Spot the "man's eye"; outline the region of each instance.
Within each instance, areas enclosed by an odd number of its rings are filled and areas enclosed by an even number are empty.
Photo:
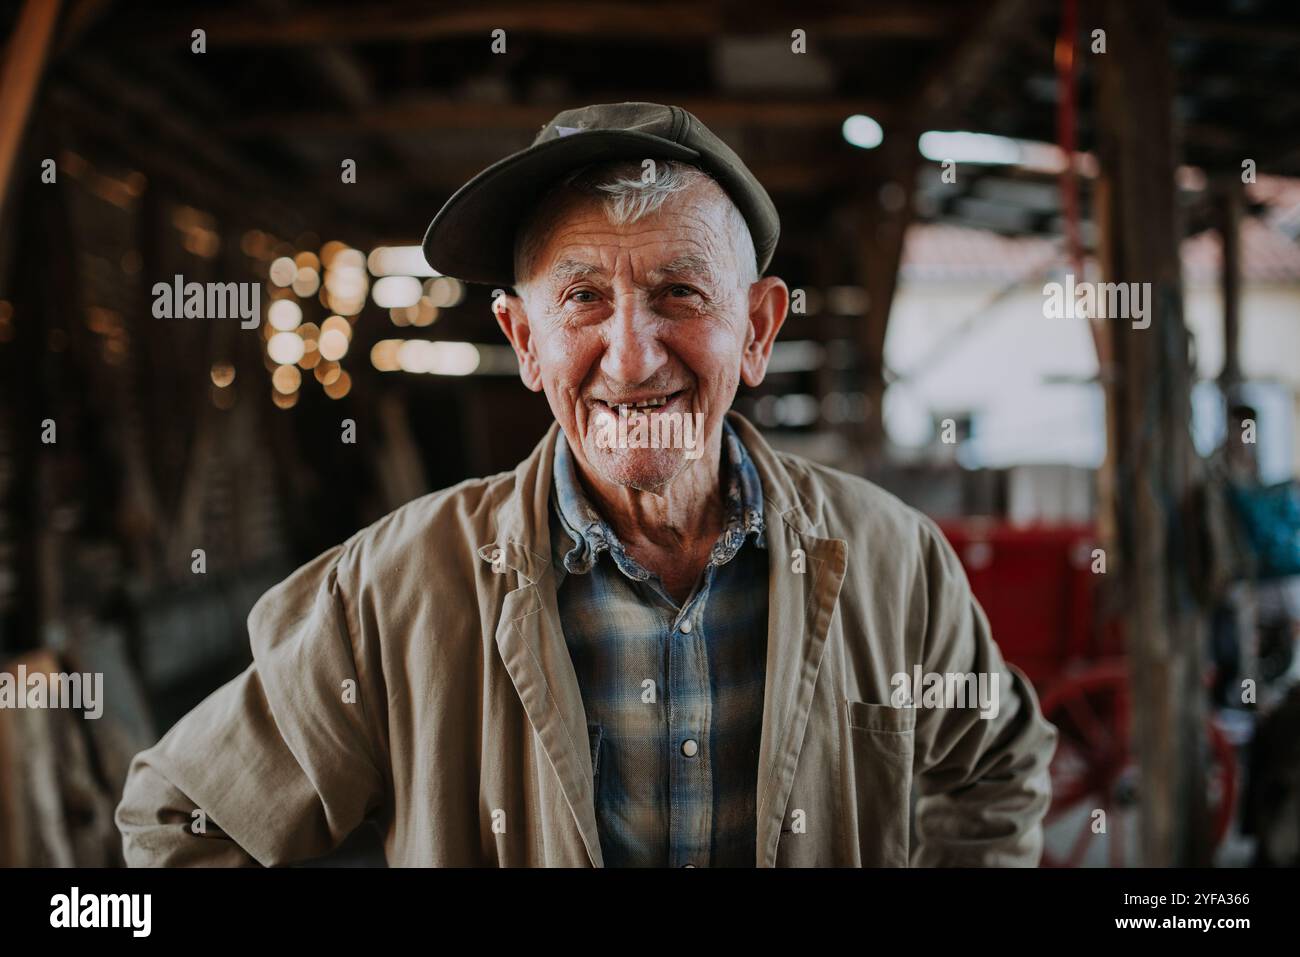
[[[597,298],[597,294],[593,291],[588,289],[579,289],[571,292],[568,298],[573,301],[584,304],[595,302]]]
[[[670,295],[677,297],[688,297],[696,294],[696,291],[691,287],[686,285],[678,284],[670,287]]]

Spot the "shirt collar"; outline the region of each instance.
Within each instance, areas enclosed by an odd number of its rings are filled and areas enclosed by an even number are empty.
[[[604,521],[588,498],[578,479],[572,453],[562,433],[557,439],[553,470],[553,510],[561,527],[571,540],[572,547],[566,552],[560,538],[556,536],[555,551],[564,568],[571,573],[584,574],[592,568],[602,551],[608,551],[619,568],[630,578],[644,581],[652,574],[630,556],[608,523]],[[723,530],[711,551],[709,563],[717,566],[730,562],[752,533],[756,547],[766,548],[762,488],[758,473],[745,447],[729,422],[724,421],[722,446],[725,477]]]

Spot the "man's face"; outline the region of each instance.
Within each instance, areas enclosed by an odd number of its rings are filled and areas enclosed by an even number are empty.
[[[784,283],[775,278],[746,284],[735,238],[727,231],[727,198],[715,184],[705,182],[671,196],[658,211],[626,225],[611,225],[599,201],[570,197],[542,220],[541,237],[519,297],[498,304],[498,318],[521,359],[521,374],[528,387],[543,390],[576,455],[607,482],[647,490],[661,489],[701,455],[717,454],[723,420],[743,376],[752,386],[760,382],[787,301]],[[629,433],[645,412],[703,425],[693,448],[611,447],[609,426],[619,418],[620,406],[653,402],[645,411],[626,410]]]

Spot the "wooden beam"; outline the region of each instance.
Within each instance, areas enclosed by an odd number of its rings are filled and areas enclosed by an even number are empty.
[[[812,163],[806,161],[772,160],[746,155],[746,165],[769,192],[799,195],[831,190],[847,190],[857,183],[868,170],[858,157],[849,156]],[[366,166],[364,180],[359,180],[356,189],[363,190],[374,184],[408,192],[413,188],[449,195],[475,175],[505,155],[506,150],[485,154],[477,161],[460,157],[449,159],[427,159],[423,168],[409,169],[397,164]],[[329,168],[315,173],[309,183],[317,190],[333,190],[338,186],[337,170]]]
[[[856,201],[859,216],[861,276],[869,298],[868,312],[859,328],[860,360],[864,371],[865,413],[861,441],[866,470],[870,471],[883,464],[886,444],[883,417],[885,382],[884,346],[906,231],[912,220],[917,172],[922,160],[915,144],[920,131],[928,125],[938,125],[981,92],[1006,46],[1040,5],[1042,0],[999,0],[977,23],[965,25],[965,38],[942,56],[939,67],[932,69],[906,107],[889,112],[884,121],[887,139],[872,161],[881,174]],[[886,196],[892,196],[892,203],[881,203]]]
[[[192,160],[194,154],[156,130],[144,135],[121,114],[111,114],[63,84],[50,90],[50,106],[53,114],[73,127],[89,145],[106,147],[108,161],[130,165],[152,178],[170,183],[177,195],[244,228],[258,227],[288,238],[308,229],[322,235],[331,234],[355,244],[365,244],[391,233],[391,214],[384,220],[374,208],[367,207],[364,196],[339,187],[337,177],[276,187],[264,184],[275,179],[248,181]],[[315,190],[298,189],[304,185],[315,185]]]
[[[863,464],[868,474],[879,469],[885,463],[886,443],[883,415],[886,370],[884,348],[900,266],[905,236],[913,217],[915,185],[919,159],[913,144],[915,139],[909,136],[892,138],[874,159],[874,175],[867,178],[855,196],[860,276],[868,297],[867,312],[858,326],[859,356],[863,372],[864,414],[861,441]]]
[[[926,38],[947,34],[953,27],[948,5],[889,2],[852,12],[822,12],[805,8],[794,15],[747,5],[742,15],[725,3],[671,2],[650,6],[634,3],[540,0],[536,2],[483,3],[438,9],[424,3],[397,2],[367,4],[363,11],[351,6],[311,7],[281,19],[251,8],[227,9],[209,19],[194,13],[166,16],[135,14],[121,18],[113,31],[113,41],[127,44],[188,45],[191,29],[205,28],[210,47],[256,47],[337,43],[397,42],[404,43],[482,36],[486,42],[494,29],[521,34],[607,39],[620,36],[671,42],[685,39],[712,40],[720,36],[777,32],[786,37],[795,26],[806,29],[813,43],[818,36],[859,39]]]
[[[276,112],[259,114],[224,125],[219,131],[226,136],[247,137],[267,134],[304,135],[410,132],[440,133],[463,130],[479,130],[526,133],[530,137],[566,105],[552,104],[488,103],[429,98],[421,102],[379,105],[359,112]],[[837,125],[854,113],[865,113],[883,121],[893,113],[884,102],[855,98],[821,98],[805,100],[747,100],[716,97],[681,97],[665,93],[628,93],[584,97],[588,102],[609,102],[619,100],[641,100],[680,105],[711,127],[742,126],[790,129]]]
[[[907,106],[886,119],[886,141],[875,159],[883,175],[859,204],[861,220],[861,276],[870,300],[867,314],[859,329],[860,356],[864,369],[865,415],[861,439],[866,468],[870,471],[884,463],[886,441],[883,419],[885,376],[884,347],[906,232],[912,220],[917,172],[922,160],[914,143],[923,127],[940,125],[981,92],[1007,46],[1041,5],[1040,0],[998,0],[978,22],[966,26],[964,39],[942,56],[939,67],[932,69]],[[891,209],[882,207],[880,188],[888,182],[895,204]]]
[[[1219,381],[1225,395],[1233,395],[1241,381],[1239,353],[1241,280],[1241,246],[1240,235],[1244,197],[1241,180],[1238,175],[1230,174],[1218,179],[1213,186],[1214,217],[1221,242],[1221,288],[1223,303],[1224,362]]]
[[[1002,62],[1008,43],[1026,23],[1042,12],[1043,0],[997,0],[982,18],[957,33],[964,37],[951,49],[939,56],[927,79],[920,86],[909,114],[921,117],[933,127],[960,110],[980,94],[998,63]]]
[[[322,78],[354,116],[370,111],[377,105],[373,82],[363,62],[346,46],[338,44],[318,44],[307,48],[304,52]],[[410,180],[413,174],[422,169],[426,158],[416,145],[398,135],[383,133],[380,137],[382,150],[402,167],[402,180]],[[261,6],[278,17],[290,18],[302,15],[303,9],[291,0],[260,0]]]
[[[57,45],[57,56],[60,56],[75,46],[87,30],[95,26],[105,15],[113,0],[73,0],[64,18],[59,34]]]
[[[0,72],[0,216],[2,216],[11,178],[54,35],[60,7],[60,0],[27,0],[17,19],[15,27],[5,51],[3,68]]]
[[[940,66],[932,70],[905,107],[875,114],[886,128],[885,144],[873,155],[872,164],[879,172],[855,203],[859,214],[860,276],[869,298],[868,311],[859,328],[858,342],[864,375],[865,409],[861,440],[865,468],[870,472],[884,464],[886,445],[883,417],[885,378],[884,347],[906,232],[913,218],[916,178],[922,159],[916,147],[917,135],[927,126],[939,125],[981,92],[1008,43],[1034,14],[1042,0],[1000,0],[976,23],[963,25],[965,38],[940,58]]]
[[[357,231],[378,227],[370,211],[354,204],[358,198],[340,185],[331,193],[302,191],[296,179],[287,179],[283,171],[268,170],[256,153],[233,144],[175,108],[163,92],[121,70],[116,63],[95,55],[83,55],[69,68],[82,89],[59,91],[60,102],[74,109],[82,107],[80,122],[112,141],[144,168],[159,168],[176,175],[177,181],[199,180],[204,177],[185,177],[186,167],[225,182],[222,193],[243,196],[247,207],[264,207],[265,213],[254,217],[251,222],[263,222],[272,217],[283,225],[295,223],[323,229],[327,222],[353,222]],[[93,93],[95,102],[101,104],[100,116],[85,114]],[[195,194],[194,201],[202,203],[202,194]]]
[[[1236,17],[1177,17],[1172,20],[1174,34],[1215,43],[1233,43],[1251,46],[1295,48],[1300,45],[1300,31],[1293,22],[1274,20],[1269,21]]]
[[[1186,566],[1195,456],[1189,431],[1191,378],[1188,332],[1183,317],[1175,175],[1177,151],[1173,109],[1174,78],[1169,55],[1170,33],[1165,0],[1103,0],[1101,25],[1107,30],[1108,54],[1096,58],[1099,152],[1105,185],[1098,193],[1100,220],[1108,231],[1103,247],[1104,279],[1148,289],[1148,327],[1132,316],[1103,319],[1113,347],[1115,376],[1106,390],[1113,430],[1108,434],[1116,541],[1110,546],[1109,581],[1121,590],[1139,775],[1141,864],[1157,867],[1207,864],[1204,775],[1205,695],[1201,682],[1204,629]]]

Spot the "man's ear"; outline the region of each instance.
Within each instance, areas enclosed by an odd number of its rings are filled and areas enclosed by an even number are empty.
[[[535,346],[522,298],[502,289],[492,300],[492,309],[498,323],[515,352],[518,360],[520,377],[526,387],[535,392],[542,391],[543,386],[540,366],[535,351]]]
[[[785,320],[789,302],[789,291],[782,279],[775,277],[766,277],[752,284],[749,291],[749,330],[741,364],[741,375],[744,382],[752,388],[761,384],[765,376],[774,342]]]

